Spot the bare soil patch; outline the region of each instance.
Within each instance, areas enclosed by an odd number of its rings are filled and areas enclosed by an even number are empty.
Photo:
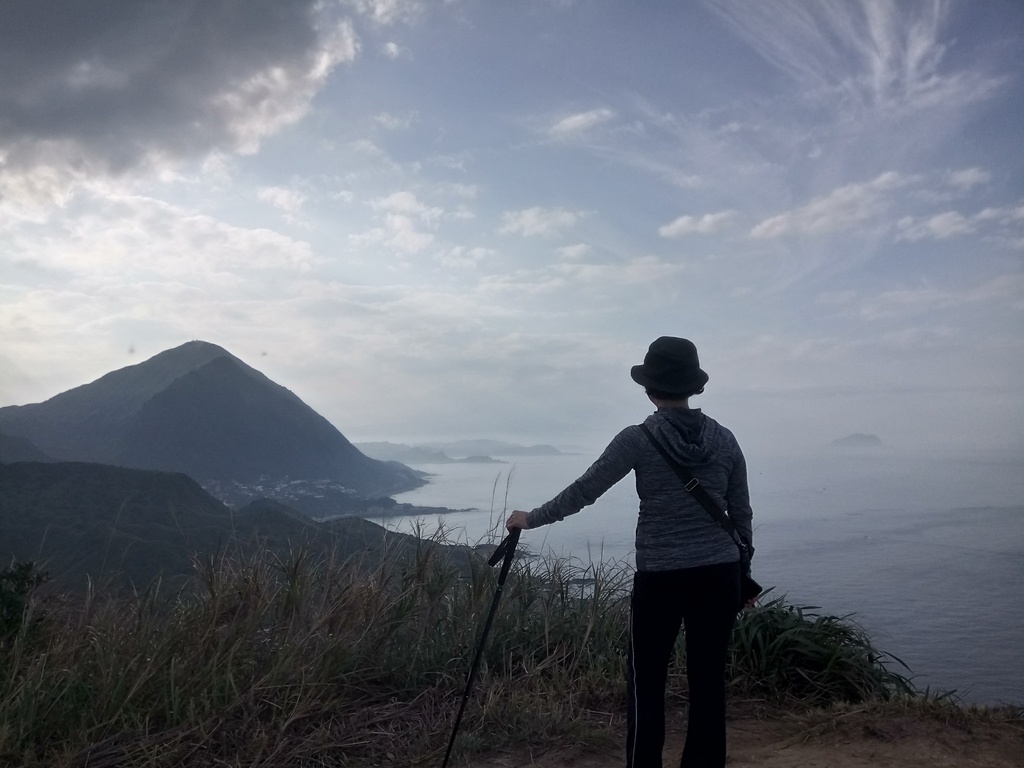
[[[930,712],[882,706],[850,707],[797,715],[784,713],[746,714],[729,721],[729,767],[734,768],[900,768],[1024,768],[1024,720],[1017,714],[970,713],[942,707]],[[496,754],[473,762],[473,768],[608,768],[625,765],[621,747],[603,751],[545,750]],[[663,765],[678,765],[685,733],[685,712],[671,714]]]

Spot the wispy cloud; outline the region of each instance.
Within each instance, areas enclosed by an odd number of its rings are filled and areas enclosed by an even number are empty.
[[[926,238],[939,240],[958,235],[968,234],[975,231],[975,226],[971,221],[956,211],[950,211],[920,220],[916,220],[912,217],[903,217],[897,224],[899,232],[897,240],[917,241]]]
[[[289,214],[295,214],[300,210],[306,198],[301,192],[293,189],[271,186],[258,189],[257,198]]]
[[[724,211],[700,216],[683,215],[670,223],[659,228],[659,235],[665,238],[675,238],[688,234],[711,234],[719,232],[726,228],[736,215],[734,211]]]
[[[614,112],[605,108],[600,108],[584,112],[573,114],[559,120],[549,129],[549,133],[556,138],[565,138],[580,134],[596,126],[611,120],[614,116]]]
[[[520,234],[524,236],[550,236],[564,229],[574,226],[580,218],[582,214],[561,208],[552,208],[534,207],[518,211],[507,211],[503,213],[503,224],[499,231],[503,234]]]
[[[61,146],[49,145],[52,161],[48,163],[41,163],[25,168],[9,168],[0,154],[0,231],[11,228],[22,222],[42,223],[46,221],[54,206],[63,207],[73,199],[76,188],[88,180],[88,170],[77,166],[71,157],[62,157]]]
[[[976,167],[965,169],[949,173],[949,183],[964,190],[970,190],[975,186],[988,183],[991,179],[992,175],[989,171]]]
[[[793,77],[800,85],[819,94],[831,93],[849,106],[877,110],[896,116],[935,106],[956,107],[990,96],[1000,80],[969,69],[955,69],[944,65],[947,49],[943,34],[950,7],[948,0],[907,3],[890,0],[861,0],[857,2],[801,2],[797,0],[781,0],[771,3],[751,3],[740,0],[719,0],[705,5],[723,18],[731,28],[767,60]]]
[[[435,235],[431,232],[424,229],[433,229],[445,212],[443,208],[425,205],[412,191],[403,190],[372,200],[369,205],[374,209],[383,213],[383,226],[374,227],[359,234],[350,235],[349,240],[355,247],[377,246],[382,245],[407,254],[419,253],[434,243]]]
[[[347,4],[357,12],[368,17],[378,24],[385,25],[412,21],[419,17],[424,11],[424,3],[419,0],[347,0]]]
[[[359,234],[349,236],[349,241],[356,247],[383,245],[405,253],[412,254],[422,251],[434,242],[434,235],[419,228],[416,221],[411,216],[389,212],[384,218],[384,227],[376,227]]]
[[[850,184],[836,189],[827,195],[815,199],[805,206],[783,213],[760,222],[750,232],[751,237],[763,239],[792,235],[819,235],[851,229],[870,220],[882,211],[887,194],[913,180],[891,170],[869,182]]]
[[[567,246],[556,249],[559,259],[573,261],[579,260],[585,257],[592,249],[590,245],[585,243],[579,243]]]
[[[1019,222],[1024,221],[1024,206],[1012,207],[986,208],[971,216],[966,216],[957,211],[947,211],[930,216],[920,217],[904,216],[897,223],[897,240],[913,242],[926,239],[941,240],[956,236],[967,235],[986,228],[995,228],[996,237],[1005,240],[1013,237],[1019,229]]]
[[[371,206],[376,209],[400,214],[417,216],[425,221],[433,221],[440,217],[445,212],[441,207],[429,206],[420,201],[413,192],[402,190],[372,201]]]
[[[91,213],[65,219],[61,236],[23,246],[21,257],[86,278],[150,280],[188,280],[193,285],[220,285],[237,283],[239,274],[245,273],[252,279],[262,270],[308,271],[322,261],[307,242],[295,239],[266,228],[246,228],[233,225],[211,216],[144,196],[93,196]]]
[[[409,50],[392,41],[384,43],[381,47],[381,52],[388,58],[395,60],[410,55]]]
[[[475,199],[480,191],[478,185],[453,182],[446,182],[438,185],[438,189],[443,192],[448,192],[466,199]]]
[[[388,112],[383,112],[377,115],[373,120],[387,130],[407,129],[418,120],[418,113],[414,111],[403,115],[395,115]]]
[[[457,246],[439,254],[437,259],[444,267],[474,268],[483,260],[493,256],[496,252],[492,249],[481,247],[468,248],[464,246]]]
[[[950,308],[966,304],[1000,301],[1020,302],[1024,297],[1024,274],[1005,274],[976,286],[956,291],[946,290],[931,286],[885,292],[865,301],[860,309],[860,315],[866,319],[874,321]]]

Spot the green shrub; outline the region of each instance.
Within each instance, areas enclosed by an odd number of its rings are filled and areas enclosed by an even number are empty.
[[[876,649],[863,629],[847,617],[814,614],[815,608],[788,605],[779,597],[754,610],[742,613],[734,631],[731,652],[731,674],[734,687],[750,695],[763,695],[779,700],[798,699],[821,705],[842,701],[854,703],[871,699],[885,699],[895,694],[913,693],[913,687],[907,678],[889,669],[890,658],[905,667],[901,661]]]

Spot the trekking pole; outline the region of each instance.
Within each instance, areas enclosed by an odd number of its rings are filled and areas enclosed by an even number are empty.
[[[482,656],[487,637],[494,619],[520,535],[521,530],[517,528],[510,531],[497,548],[488,561],[488,565],[492,567],[502,560],[502,565],[498,578],[497,586],[468,677],[465,689],[441,768],[447,768],[448,763]]]

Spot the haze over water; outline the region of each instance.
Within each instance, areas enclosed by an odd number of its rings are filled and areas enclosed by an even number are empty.
[[[813,456],[748,456],[755,534],[755,576],[794,604],[818,606],[828,614],[854,614],[880,647],[909,664],[918,687],[954,691],[966,701],[989,704],[1024,701],[1024,600],[1019,593],[1024,571],[1024,453],[1014,452],[849,455],[823,452]],[[428,485],[396,498],[405,503],[476,509],[433,518],[389,517],[388,526],[430,534],[442,523],[456,536],[474,542],[487,536],[489,527],[504,519],[506,483],[510,473],[507,508],[531,509],[550,498],[585,470],[598,454],[515,458],[504,465],[459,464],[419,466],[434,475]],[[530,550],[583,560],[632,560],[637,503],[632,473],[593,505],[567,520],[523,535],[522,543]]]

